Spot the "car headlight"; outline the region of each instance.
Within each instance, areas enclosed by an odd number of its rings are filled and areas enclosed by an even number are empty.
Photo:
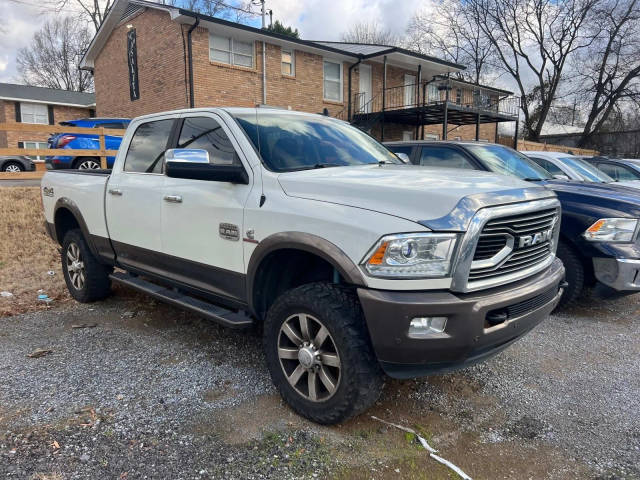
[[[638,223],[638,219],[628,218],[605,218],[597,221],[586,230],[583,235],[586,240],[593,241],[631,242],[634,241]]]
[[[457,235],[448,233],[415,233],[411,234],[404,234],[388,235],[380,239],[365,257],[362,263],[369,274],[376,277],[399,278],[414,278],[445,277],[450,273],[452,261],[454,254]]]

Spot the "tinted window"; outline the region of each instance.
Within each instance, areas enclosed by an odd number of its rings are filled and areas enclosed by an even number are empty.
[[[474,167],[468,159],[461,153],[452,148],[437,146],[423,146],[420,157],[419,164],[423,166],[427,166],[445,168],[474,169]]]
[[[473,144],[465,147],[478,158],[485,166],[490,171],[497,173],[508,175],[513,175],[521,179],[530,180],[541,180],[550,178],[550,174],[527,157],[520,153],[512,149],[499,145],[483,145]]]
[[[618,165],[607,163],[602,163],[598,165],[599,169],[617,181],[629,181],[636,180],[640,179],[640,175],[625,167]]]
[[[281,172],[327,167],[350,166],[383,162],[395,164],[403,163],[385,147],[360,130],[344,122],[326,117],[288,113],[263,112],[259,110],[255,113],[234,115],[260,155],[265,165],[272,171]]]
[[[136,130],[129,146],[125,160],[124,171],[131,172],[156,173],[161,173],[164,159],[164,155],[173,123],[171,119],[148,122],[140,125]]]
[[[540,158],[536,158],[530,157],[533,161],[553,175],[563,175],[568,176],[561,169],[551,162],[545,159]]]
[[[233,146],[227,135],[217,121],[208,117],[193,117],[189,118],[185,118],[181,131],[177,148],[202,149],[208,151],[210,164],[222,165],[241,164]]]
[[[113,129],[126,129],[126,124],[122,122],[111,122],[107,123],[103,123],[95,125],[95,128],[104,127],[102,128]]]

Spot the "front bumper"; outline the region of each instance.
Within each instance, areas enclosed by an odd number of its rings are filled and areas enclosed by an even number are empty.
[[[597,279],[604,284],[618,291],[640,291],[640,260],[623,258],[607,258],[597,257],[593,259],[594,273]]]
[[[561,296],[565,271],[561,261],[556,259],[549,268],[531,277],[505,286],[467,294],[455,294],[449,291],[415,292],[382,291],[359,288],[358,293],[376,355],[385,373],[393,378],[410,378],[437,372],[454,370],[480,361],[500,351],[525,334],[543,320],[556,306]],[[409,338],[407,334],[411,318],[443,315],[448,318],[445,331],[423,339]],[[502,323],[491,325],[487,319],[487,313],[507,313],[506,318]]]

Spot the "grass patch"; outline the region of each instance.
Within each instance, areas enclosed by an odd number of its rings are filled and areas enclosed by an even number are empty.
[[[1,187],[0,192],[0,259],[0,291],[9,291],[14,295],[8,298],[0,297],[0,317],[12,315],[47,308],[47,304],[37,300],[38,290],[42,289],[54,301],[48,305],[55,305],[70,298],[65,285],[62,273],[58,246],[47,235],[44,226],[44,220],[38,187]],[[56,275],[50,276],[47,271],[54,271]]]

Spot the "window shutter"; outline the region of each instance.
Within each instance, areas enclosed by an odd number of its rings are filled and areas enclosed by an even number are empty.
[[[54,113],[54,109],[53,105],[48,105],[48,115],[49,125],[55,125]]]
[[[24,142],[20,141],[18,143],[18,148],[24,148]]]
[[[16,101],[15,104],[15,121],[18,123],[22,122],[21,121],[21,109],[20,102]]]

